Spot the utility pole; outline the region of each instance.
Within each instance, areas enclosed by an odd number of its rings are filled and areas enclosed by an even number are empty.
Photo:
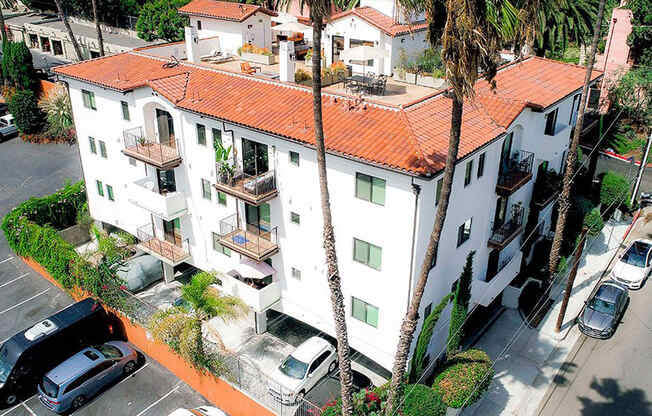
[[[564,319],[569,300],[572,290],[583,250],[588,228],[584,227],[581,233],[581,237],[573,259],[572,267],[569,275],[561,307],[556,325],[556,332],[560,332]]]
[[[652,142],[652,133],[650,133],[649,137],[648,137],[645,150],[643,159],[641,160],[641,164],[638,171],[637,177],[630,201],[630,206],[633,205],[639,190],[640,184],[647,162]]]

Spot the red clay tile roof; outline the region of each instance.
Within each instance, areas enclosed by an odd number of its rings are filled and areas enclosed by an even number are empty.
[[[350,15],[354,15],[385,32],[387,34],[393,37],[412,32],[424,30],[427,28],[427,23],[423,22],[418,22],[410,25],[396,23],[394,19],[371,7],[360,7],[342,12],[332,16],[330,21],[334,21]]]
[[[182,14],[186,14],[196,16],[211,17],[226,20],[241,22],[245,20],[257,12],[265,13],[274,17],[276,13],[260,6],[233,2],[212,0],[193,0],[178,10]]]
[[[299,86],[224,72],[183,63],[165,69],[166,61],[136,52],[130,52],[54,68],[57,74],[121,91],[148,86],[180,108],[284,137],[310,145],[314,145],[314,138],[311,89]],[[324,94],[322,99],[326,149],[330,152],[348,156],[367,162],[418,175],[430,175],[444,168],[450,125],[451,99],[442,94],[427,97],[416,103],[401,107],[387,107],[368,102],[356,103],[352,99]],[[509,65],[499,71],[497,91],[490,91],[485,81],[478,81],[476,100],[465,102],[459,158],[463,157],[501,135],[526,106],[543,109],[582,87],[585,68],[539,58],[530,58],[522,62]],[[593,80],[602,74],[596,71]]]

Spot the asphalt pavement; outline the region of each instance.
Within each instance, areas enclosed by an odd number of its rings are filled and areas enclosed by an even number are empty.
[[[41,145],[26,143],[17,137],[0,143],[0,216],[3,216],[18,204],[32,196],[41,196],[49,194],[62,187],[67,180],[76,181],[82,177],[77,146],[47,144]],[[73,414],[83,416],[116,415],[135,416],[165,416],[180,407],[190,408],[208,404],[204,398],[158,363],[145,356],[144,361],[134,374],[112,386]],[[73,299],[64,292],[38,275],[10,250],[4,235],[0,231],[0,323],[0,343],[16,333],[42,320],[73,303]],[[12,408],[0,410],[0,416],[43,416],[54,415],[41,404],[36,396],[32,396]]]

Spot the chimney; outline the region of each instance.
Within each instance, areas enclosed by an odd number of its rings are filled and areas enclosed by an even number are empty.
[[[185,40],[187,56],[187,60],[192,63],[196,63],[200,62],[199,43],[198,33],[196,28],[191,26],[185,26]]]
[[[282,41],[279,45],[280,75],[279,79],[284,82],[295,82],[295,56],[294,41]]]

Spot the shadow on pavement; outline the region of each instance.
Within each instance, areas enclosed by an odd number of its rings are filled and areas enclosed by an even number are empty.
[[[651,404],[647,399],[646,394],[642,389],[636,388],[626,390],[622,390],[617,380],[610,378],[605,378],[599,381],[594,379],[589,386],[607,401],[597,402],[585,397],[577,397],[582,404],[581,415],[586,416],[621,415],[652,416],[650,408]]]

